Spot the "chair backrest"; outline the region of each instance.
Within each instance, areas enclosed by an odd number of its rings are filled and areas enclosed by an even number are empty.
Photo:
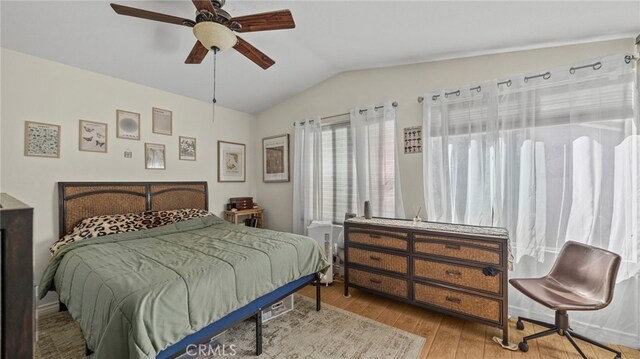
[[[602,307],[606,306],[611,302],[621,258],[618,254],[599,248],[584,244],[572,241],[567,241],[563,247],[550,272],[547,276],[573,289],[581,294],[602,302]]]

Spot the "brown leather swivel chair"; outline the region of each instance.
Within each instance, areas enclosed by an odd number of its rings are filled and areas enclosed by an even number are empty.
[[[527,341],[556,333],[567,338],[584,359],[586,356],[574,340],[576,338],[610,351],[616,354],[615,358],[621,358],[621,353],[605,345],[573,332],[570,326],[567,311],[587,311],[598,310],[608,306],[612,299],[617,274],[621,259],[617,254],[598,248],[572,241],[567,241],[563,247],[550,273],[541,278],[512,279],[508,282],[522,293],[541,304],[555,311],[555,324],[546,323],[531,319],[519,317],[515,327],[520,330],[524,329],[523,321],[533,323],[550,329],[524,337],[518,346],[521,351],[527,352],[529,348]]]

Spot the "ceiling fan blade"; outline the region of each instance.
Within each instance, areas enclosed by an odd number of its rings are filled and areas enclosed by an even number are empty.
[[[209,51],[199,42],[201,41],[196,41],[196,42],[190,53],[185,61],[186,64],[200,64],[206,56]]]
[[[239,52],[258,65],[262,68],[266,69],[273,65],[276,62],[270,58],[259,50],[241,38],[237,37],[238,41],[234,48]]]
[[[168,23],[187,26],[192,27],[195,25],[195,22],[191,20],[173,16],[149,11],[130,7],[112,3],[110,4],[114,11],[118,14],[151,20]]]
[[[243,26],[238,32],[246,32],[263,31],[285,29],[295,28],[295,24],[291,12],[288,10],[280,10],[278,11],[268,12],[232,18],[231,21],[237,22]]]
[[[193,3],[198,10],[206,10],[210,12],[214,17],[218,15],[217,14],[215,9],[211,1],[209,0],[192,0]]]

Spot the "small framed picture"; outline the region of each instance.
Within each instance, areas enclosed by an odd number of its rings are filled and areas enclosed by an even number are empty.
[[[165,145],[161,144],[145,143],[145,169],[165,169]]]
[[[422,153],[422,126],[415,126],[411,127],[404,128],[404,154],[417,153]]]
[[[29,121],[25,121],[25,134],[24,155],[27,156],[58,158],[60,157],[60,135],[61,129],[60,125],[42,123]]]
[[[102,123],[83,120],[79,120],[79,150],[82,151],[99,152],[106,153],[108,144],[107,145],[108,128],[106,123]]]
[[[274,182],[290,182],[289,165],[289,134],[282,135],[265,138],[263,138],[263,182],[267,183]]]
[[[179,160],[185,160],[196,161],[196,139],[191,137],[179,136]]]
[[[152,129],[153,133],[168,135],[172,135],[172,111],[162,109],[154,107],[152,114]]]
[[[218,182],[244,182],[246,179],[245,175],[246,171],[246,146],[242,144],[222,141],[218,141]]]
[[[140,140],[140,114],[134,112],[119,110],[117,110],[116,117],[116,136],[119,138],[136,140]]]

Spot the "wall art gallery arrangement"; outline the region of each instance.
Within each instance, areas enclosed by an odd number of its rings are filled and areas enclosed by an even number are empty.
[[[24,148],[24,156],[60,158],[61,125],[30,121],[25,121]],[[107,153],[109,137],[108,132],[109,127],[108,123],[80,119],[78,129],[78,150],[90,152]],[[116,138],[128,140],[141,140],[141,113],[117,109],[115,126],[116,130]],[[166,161],[165,144],[144,143],[144,157],[146,169],[166,169]],[[151,128],[153,133],[171,136],[173,132],[173,115],[172,111],[153,107],[152,112],[152,124]],[[196,161],[196,138],[183,136],[178,136],[179,160]],[[132,158],[132,150],[128,148],[124,153],[124,158]]]
[[[290,182],[290,167],[289,134],[284,134],[270,137],[263,138],[263,181],[267,183]],[[24,148],[24,155],[41,157],[60,158],[61,125],[29,121],[25,121]],[[246,182],[246,144],[218,140],[218,182]],[[87,152],[108,153],[109,144],[109,124],[105,122],[99,122],[80,119],[78,129],[78,150]],[[139,141],[141,137],[141,113],[132,111],[116,109],[115,130],[117,139]],[[145,142],[144,147],[145,170],[166,170],[166,144]],[[154,134],[173,136],[173,111],[153,107],[151,129]],[[186,161],[196,161],[197,145],[196,137],[178,136],[178,159]],[[124,153],[124,158],[132,158],[132,150],[128,147]]]

